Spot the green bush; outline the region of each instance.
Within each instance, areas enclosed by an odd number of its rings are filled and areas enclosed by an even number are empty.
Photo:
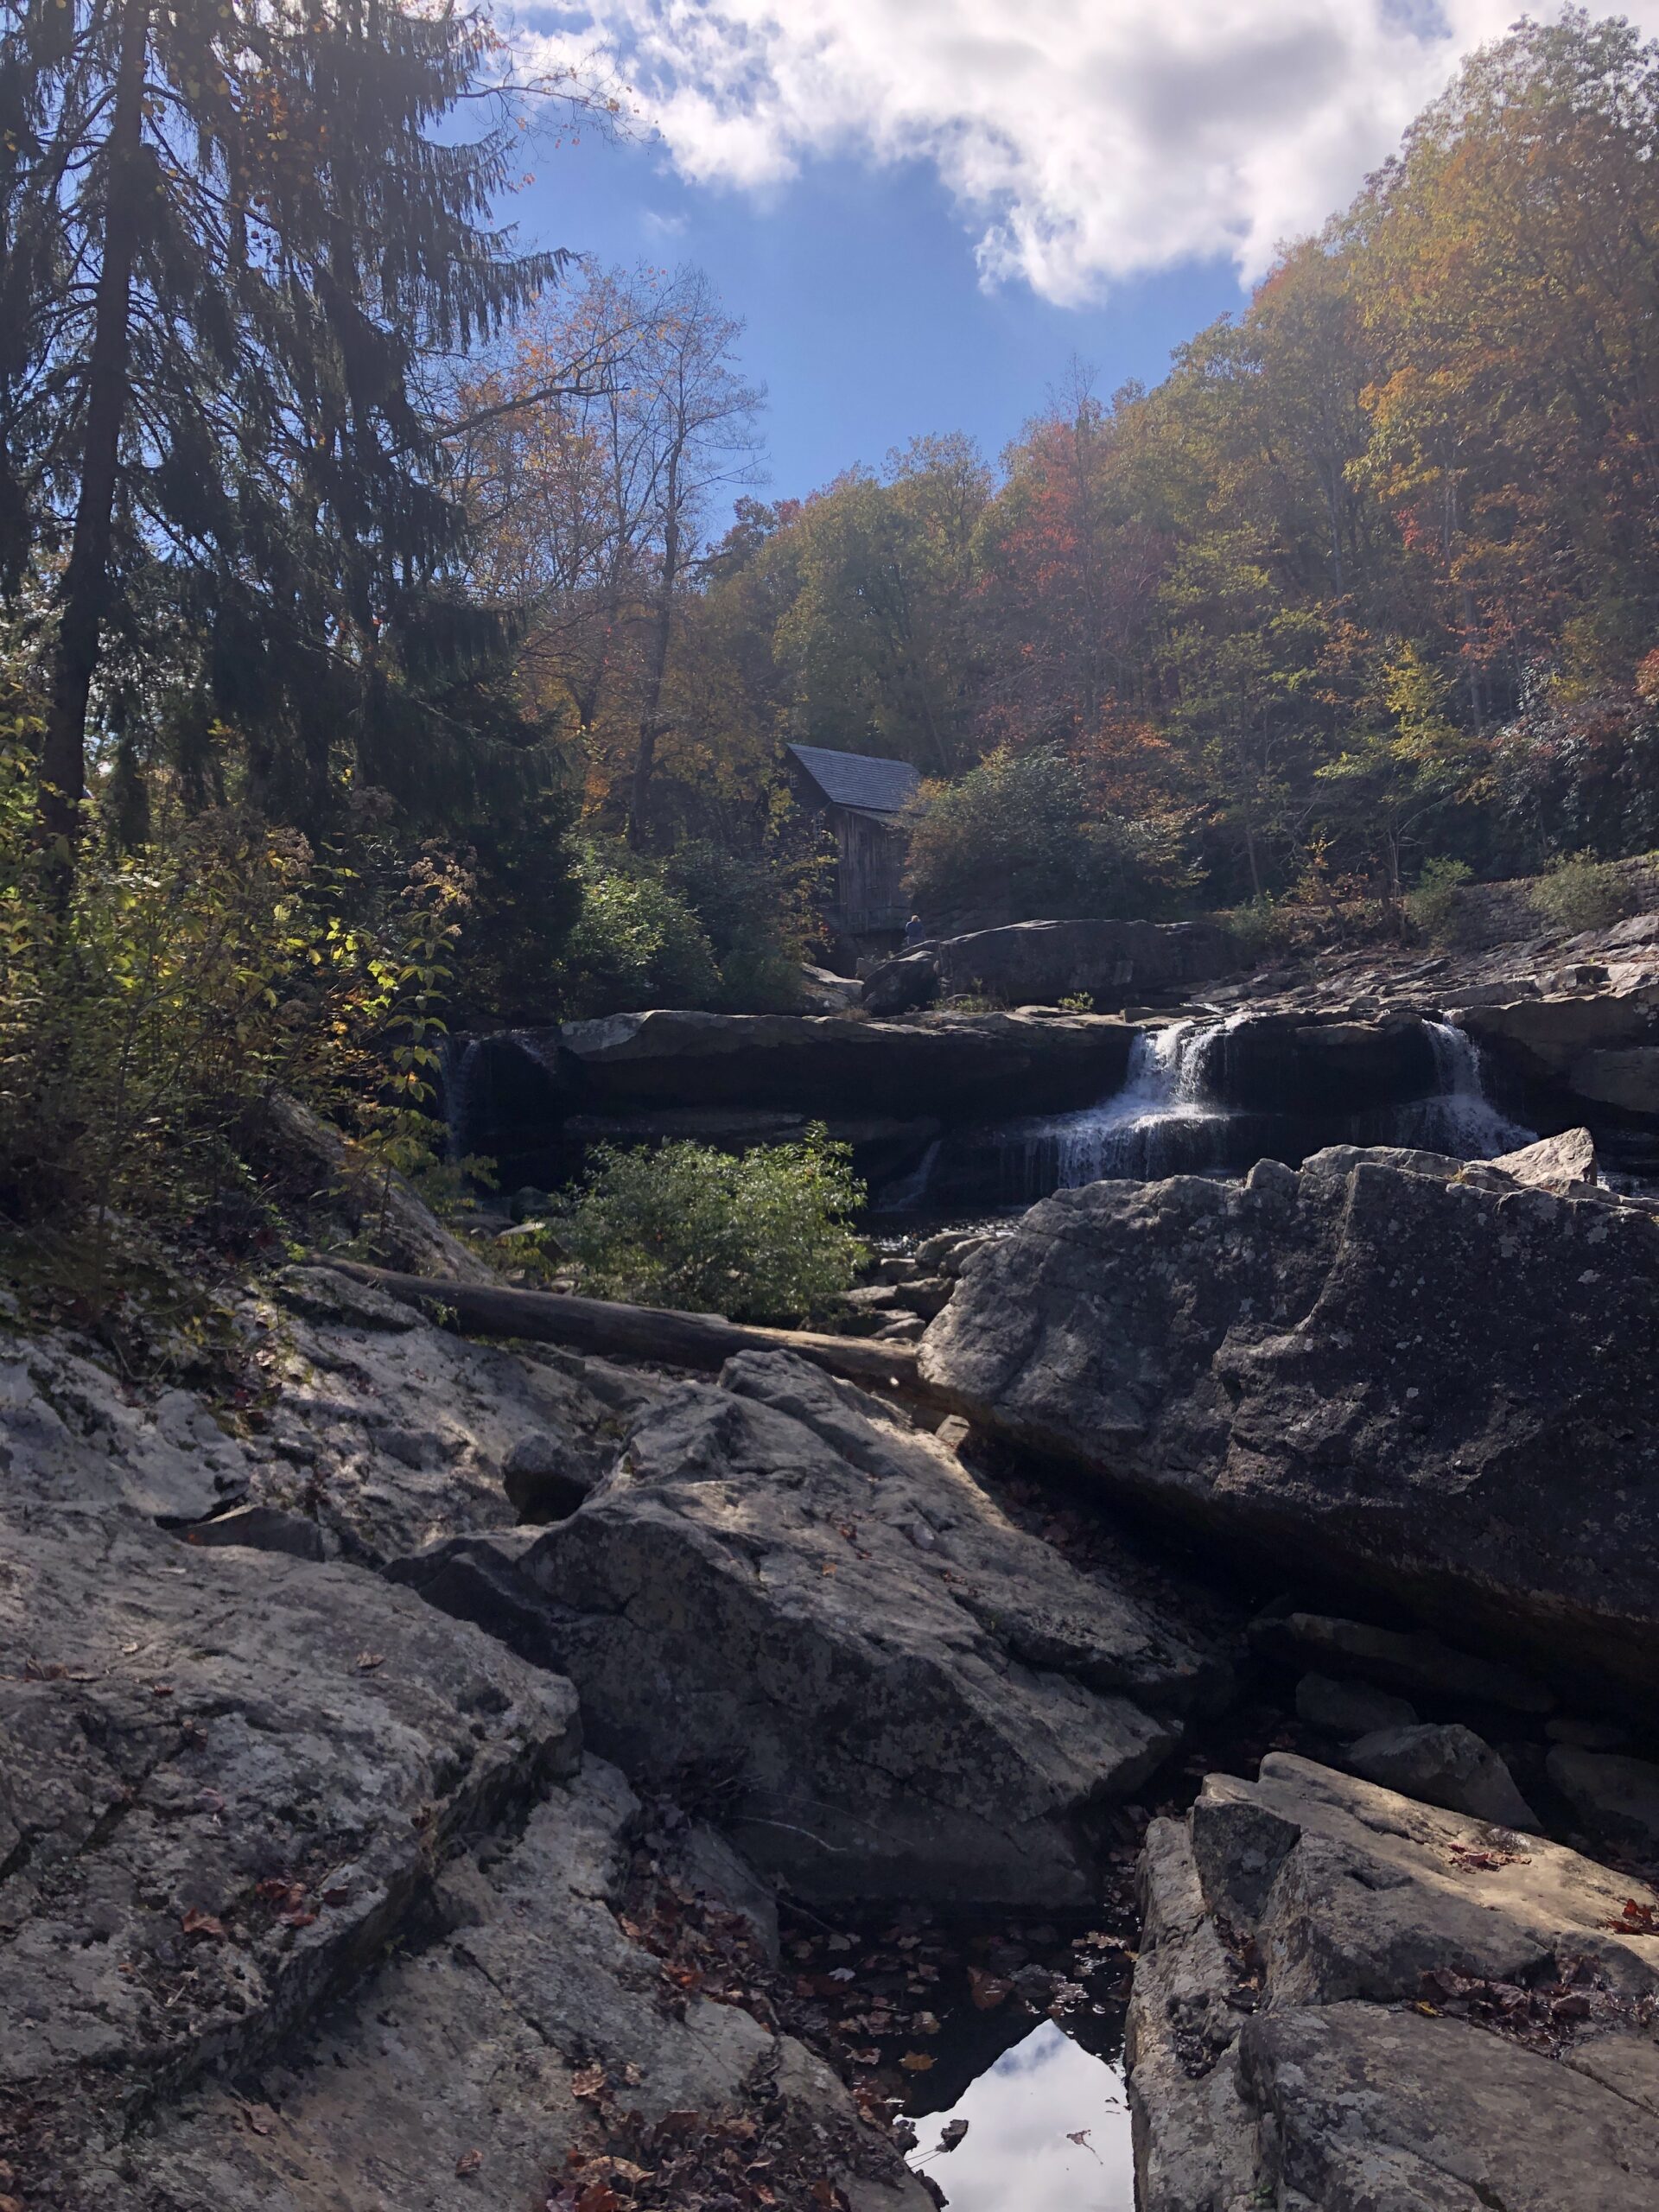
[[[1407,914],[1416,932],[1431,942],[1443,942],[1452,934],[1458,912],[1460,889],[1471,880],[1472,870],[1461,861],[1438,857],[1425,861],[1416,886],[1405,898]]]
[[[852,1286],[866,1250],[846,1224],[864,1200],[864,1187],[850,1172],[850,1152],[815,1127],[802,1143],[761,1148],[734,1157],[689,1141],[667,1144],[654,1152],[597,1147],[588,1179],[563,1201],[551,1233],[576,1270],[581,1288],[593,1295],[763,1322],[792,1322],[810,1317]]]
[[[930,788],[912,824],[906,888],[918,911],[938,917],[995,910],[1015,920],[1039,918],[1138,918],[1167,912],[1192,880],[1173,836],[1160,825],[1103,814],[1090,819],[1087,791],[1074,762],[1057,747],[1021,753],[1001,748],[950,785]]]
[[[1592,852],[1579,852],[1560,860],[1534,887],[1530,896],[1535,908],[1557,928],[1570,935],[1605,926],[1624,917],[1630,910],[1630,889],[1626,878],[1616,865],[1599,860]]]
[[[1288,908],[1266,893],[1250,902],[1218,912],[1215,918],[1236,938],[1248,958],[1264,959],[1291,950],[1296,939],[1298,918]]]
[[[652,874],[612,868],[593,857],[584,865],[582,909],[566,946],[560,994],[566,1013],[579,1017],[659,1007],[709,1008],[719,1002],[721,976],[708,934],[683,899]]]
[[[774,855],[734,852],[705,838],[683,842],[662,864],[662,879],[696,915],[708,934],[721,974],[719,1005],[734,1012],[791,1012],[799,1008],[805,941],[817,918],[813,899],[822,887],[823,869],[810,855],[791,861]]]
[[[225,809],[187,817],[168,806],[152,809],[146,842],[136,852],[116,848],[92,805],[72,881],[65,882],[34,837],[37,711],[0,689],[0,1227],[18,1233],[99,1312],[111,1291],[117,1235],[134,1252],[187,1234],[205,1249],[274,1233],[257,1168],[271,1096],[288,1091],[350,1127],[376,1167],[417,1171],[431,1163],[435,1125],[428,1110],[444,1026],[437,1015],[468,883],[449,862],[427,855],[389,893],[318,864],[304,838]]]

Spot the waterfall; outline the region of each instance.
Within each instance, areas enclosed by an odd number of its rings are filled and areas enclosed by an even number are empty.
[[[1106,1101],[1080,1112],[1027,1119],[1009,1124],[994,1141],[999,1202],[1021,1205],[1052,1191],[1103,1179],[1156,1179],[1180,1173],[1243,1170],[1267,1154],[1294,1163],[1323,1143],[1353,1142],[1432,1151],[1466,1159],[1489,1158],[1533,1142],[1535,1134],[1510,1120],[1486,1096],[1478,1049],[1466,1033],[1437,1020],[1424,1024],[1434,1074],[1434,1091],[1417,1100],[1349,1116],[1298,1113],[1294,1098],[1280,1111],[1237,1105],[1247,1071],[1233,1066],[1232,1033],[1252,1016],[1240,1012],[1222,1019],[1179,1022],[1135,1038],[1123,1085]]]
[[[1211,1095],[1209,1078],[1229,1023],[1185,1021],[1135,1035],[1122,1088],[1100,1104],[1075,1113],[1029,1119],[1012,1126],[1000,1141],[1006,1184],[1018,1182],[1019,1195],[1118,1178],[1149,1179],[1224,1165],[1230,1115]]]
[[[936,1138],[929,1145],[916,1166],[906,1174],[890,1182],[880,1193],[874,1210],[880,1213],[913,1211],[919,1208],[926,1193],[933,1168],[941,1150],[941,1141]]]
[[[1441,1020],[1425,1019],[1425,1026],[1434,1063],[1438,1089],[1433,1096],[1393,1109],[1389,1118],[1392,1127],[1384,1141],[1472,1160],[1491,1158],[1535,1142],[1537,1134],[1510,1120],[1486,1096],[1479,1046],[1466,1033]]]
[[[467,1154],[467,1106],[474,1066],[480,1053],[480,1040],[446,1035],[441,1049],[437,1099],[446,1124],[445,1159],[450,1166],[457,1165]]]

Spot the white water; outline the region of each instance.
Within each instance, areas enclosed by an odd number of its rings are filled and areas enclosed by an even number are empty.
[[[1211,1172],[1249,1164],[1233,1155],[1261,1129],[1264,1116],[1241,1115],[1215,1096],[1224,1082],[1227,1037],[1249,1014],[1242,1012],[1217,1020],[1181,1022],[1136,1036],[1123,1087],[1101,1103],[1080,1112],[1027,1119],[1009,1125],[996,1140],[1008,1196],[1028,1200],[1046,1190],[1075,1187],[1103,1179],[1154,1179],[1177,1173]],[[1535,1134],[1508,1119],[1486,1097],[1478,1047],[1465,1033],[1441,1021],[1425,1022],[1435,1070],[1436,1090],[1421,1100],[1377,1110],[1348,1124],[1350,1141],[1433,1151],[1464,1159],[1490,1158],[1532,1142]]]
[[[1035,1176],[1062,1189],[1110,1178],[1149,1179],[1224,1164],[1231,1113],[1208,1096],[1206,1077],[1230,1023],[1184,1021],[1135,1036],[1123,1088],[1099,1104],[1076,1113],[1033,1118],[1012,1126],[1001,1142],[1005,1154],[1019,1155],[1020,1172],[1028,1182]]]
[[[1510,1120],[1494,1107],[1485,1094],[1478,1046],[1465,1032],[1440,1020],[1424,1022],[1434,1058],[1438,1087],[1434,1096],[1391,1109],[1389,1118],[1394,1131],[1389,1141],[1469,1160],[1491,1158],[1535,1141],[1536,1133]]]
[[[891,1182],[882,1189],[875,1204],[877,1212],[902,1212],[918,1209],[926,1192],[933,1167],[941,1148],[940,1140],[935,1139],[928,1146],[919,1162],[909,1173]]]

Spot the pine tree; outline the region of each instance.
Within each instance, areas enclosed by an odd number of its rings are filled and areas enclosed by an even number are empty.
[[[300,814],[340,749],[406,783],[453,768],[471,745],[514,738],[491,673],[507,637],[501,618],[454,588],[465,518],[445,489],[441,429],[418,392],[423,366],[492,333],[556,276],[563,255],[521,252],[490,215],[516,135],[507,111],[471,138],[448,128],[459,104],[486,94],[496,41],[481,13],[365,0],[0,0],[0,582],[17,587],[35,554],[50,575],[57,620],[41,774],[41,827],[68,855],[75,841],[99,666],[117,640],[145,694],[144,625],[163,604],[200,653],[208,707],[248,733],[252,777]]]

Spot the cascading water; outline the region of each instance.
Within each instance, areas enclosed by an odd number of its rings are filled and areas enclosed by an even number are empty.
[[[994,1140],[996,1187],[1001,1204],[1026,1204],[1052,1191],[1103,1179],[1154,1179],[1179,1173],[1241,1172],[1264,1155],[1295,1161],[1320,1145],[1344,1141],[1428,1150],[1465,1159],[1489,1158],[1533,1141],[1534,1133],[1510,1121],[1485,1095],[1478,1047],[1465,1033],[1436,1020],[1423,1023],[1435,1076],[1435,1090],[1420,1099],[1344,1118],[1301,1109],[1294,1093],[1272,1111],[1236,1105],[1242,1071],[1233,1065],[1232,1033],[1253,1017],[1243,1012],[1222,1019],[1179,1022],[1135,1037],[1123,1087],[1101,1103],[1080,1112],[1030,1119],[1007,1125]]]
[[[1391,1109],[1388,1116],[1389,1135],[1380,1141],[1470,1160],[1488,1159],[1535,1142],[1536,1133],[1507,1118],[1486,1096],[1478,1046],[1466,1033],[1442,1021],[1427,1019],[1424,1025],[1433,1057],[1437,1080],[1437,1092],[1427,1098]]]
[[[1206,1078],[1228,1024],[1185,1021],[1138,1034],[1133,1043],[1123,1088],[1103,1103],[1077,1113],[1031,1119],[1009,1128],[1000,1142],[1007,1183],[1018,1185],[1020,1194],[1116,1178],[1150,1179],[1224,1165],[1231,1114],[1211,1096]]]
[[[446,1123],[445,1157],[450,1166],[457,1165],[467,1153],[467,1105],[472,1077],[480,1053],[479,1040],[461,1039],[447,1035],[441,1051],[438,1090],[440,1107]]]

